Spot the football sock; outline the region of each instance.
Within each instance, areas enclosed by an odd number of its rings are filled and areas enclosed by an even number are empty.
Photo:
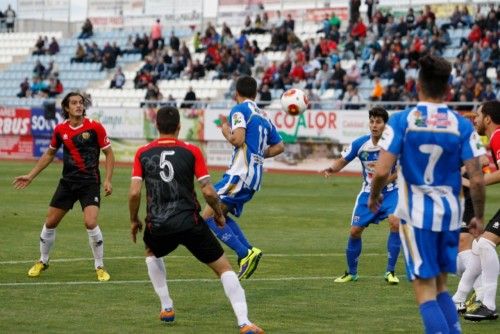
[[[478,243],[480,251],[480,257],[482,273],[481,272],[482,280],[483,298],[481,300],[486,307],[491,310],[496,310],[496,306],[495,302],[499,269],[499,261],[494,242],[484,238],[480,237]]]
[[[160,299],[162,309],[167,309],[173,307],[173,302],[170,297],[168,288],[166,280],[166,271],[164,263],[162,258],[157,258],[154,256],[147,256],[146,259],[146,263],[148,270],[148,274],[152,283],[154,289],[156,293]]]
[[[479,255],[480,250],[476,239],[472,244],[472,248],[466,261],[466,266],[461,278],[455,294],[452,299],[456,302],[465,302],[466,299],[473,286],[477,286],[479,282],[478,277],[481,273],[481,265]]]
[[[436,300],[430,300],[419,305],[419,307],[421,316],[423,321],[426,334],[436,334],[440,333],[442,334],[449,333],[449,328],[445,317],[441,309]]]
[[[229,247],[234,250],[239,258],[243,258],[247,256],[250,249],[244,245],[239,239],[238,237],[228,225],[224,225],[224,227],[219,227],[216,223],[213,217],[211,217],[206,220],[206,222],[215,235]]]
[[[387,271],[393,272],[398,258],[401,246],[400,235],[399,237],[399,232],[390,232],[389,235],[387,242],[388,259],[387,268],[386,272]]]
[[[482,286],[482,275],[480,274],[476,279],[474,282],[473,287],[474,290],[476,294],[476,300],[482,301],[484,294],[484,290]]]
[[[92,250],[92,251],[94,258],[95,266],[96,270],[99,267],[103,267],[103,252],[104,254],[103,245],[103,237],[99,226],[96,226],[95,228],[91,230],[87,229],[87,231],[89,239],[89,244]]]
[[[457,273],[455,273],[459,276],[463,276],[462,275],[466,269],[467,266],[470,258],[472,255],[472,249],[468,249],[458,253],[457,260]]]
[[[231,217],[227,216],[226,217],[226,225],[228,225],[236,236],[237,236],[239,240],[243,245],[249,249],[253,248],[252,247],[252,246],[246,238],[244,234],[236,221],[234,221]]]
[[[48,263],[50,250],[55,240],[56,234],[56,230],[55,228],[51,229],[47,228],[44,223],[40,236],[40,252],[41,254],[40,261],[46,264]]]
[[[471,290],[476,279],[481,273],[481,264],[479,256],[472,251],[470,254],[465,270],[462,275],[455,294],[453,297],[453,301],[458,302],[465,302],[468,294]],[[473,242],[473,247],[475,247],[474,244],[476,241]]]
[[[346,253],[348,268],[348,272],[353,275],[357,274],[357,268],[359,256],[361,252],[362,246],[362,239],[360,238],[355,238],[349,237]]]
[[[231,271],[225,271],[220,277],[225,293],[230,302],[234,312],[237,318],[238,325],[241,326],[245,324],[249,324],[248,313],[246,299],[244,290],[241,285],[235,272]]]
[[[438,294],[436,299],[439,306],[447,322],[450,334],[461,334],[461,329],[458,314],[456,307],[451,297],[447,291],[445,291]]]

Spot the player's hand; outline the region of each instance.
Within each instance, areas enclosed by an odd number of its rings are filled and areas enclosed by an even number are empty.
[[[475,217],[473,217],[470,222],[468,227],[469,231],[474,237],[477,237],[483,233],[484,229],[483,222],[482,220]]]
[[[21,176],[15,177],[12,183],[15,189],[23,189],[25,188],[31,183],[32,179],[29,175],[23,175]]]
[[[320,173],[324,175],[325,178],[327,178],[333,175],[334,173],[333,174],[333,169],[330,167],[329,167],[325,169],[320,171]]]
[[[216,223],[219,227],[224,227],[225,225],[225,221],[226,223],[225,217],[224,215],[220,215],[214,214],[214,219]]]
[[[227,116],[223,115],[220,114],[219,116],[219,120],[221,123],[221,125],[228,124],[228,121]]]
[[[112,186],[111,182],[107,181],[106,182],[105,180],[104,185],[105,196],[108,196],[112,194]]]
[[[470,187],[470,183],[469,179],[462,177],[462,186],[465,187],[469,188]]]
[[[368,208],[373,212],[377,212],[382,204],[383,196],[382,194],[379,194],[378,197],[374,197],[370,195],[369,199],[368,200]]]
[[[142,222],[138,219],[136,220],[131,221],[131,238],[134,243],[136,243],[136,237],[138,232],[143,230],[142,229],[143,225]]]

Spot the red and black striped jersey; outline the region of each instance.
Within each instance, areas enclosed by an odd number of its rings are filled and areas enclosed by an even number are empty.
[[[146,223],[151,232],[157,234],[169,234],[186,230],[199,222],[200,205],[196,197],[194,186],[194,178],[201,180],[209,176],[206,164],[201,151],[197,146],[172,138],[160,138],[138,149],[135,156],[132,174],[132,178],[142,179],[145,183],[147,195],[147,210]]]
[[[99,160],[100,150],[108,148],[111,144],[104,128],[99,122],[84,118],[83,123],[75,128],[71,126],[69,120],[57,125],[53,132],[51,142],[49,147],[56,150],[63,144],[63,179],[73,182],[93,182],[100,183]]]

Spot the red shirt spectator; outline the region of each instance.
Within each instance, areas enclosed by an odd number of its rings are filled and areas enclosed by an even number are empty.
[[[365,38],[367,34],[367,28],[364,24],[361,18],[360,18],[357,23],[353,26],[351,33],[351,36],[354,38],[358,38],[360,37]]]
[[[299,63],[304,64],[306,60],[306,56],[304,50],[300,49],[297,49],[295,56],[296,62]]]
[[[274,62],[265,70],[262,81],[265,82],[269,83],[273,82],[273,77],[277,70],[276,62]]]
[[[329,39],[323,38],[321,38],[320,44],[319,44],[321,52],[321,56],[323,57],[327,57],[330,54],[331,50],[337,50],[337,43],[335,43],[335,41]]]
[[[305,80],[306,75],[301,62],[296,62],[290,72],[290,76],[294,79]]]
[[[162,27],[160,23],[160,22],[159,18],[152,26],[150,36],[152,40],[157,40],[162,38]]]
[[[219,64],[221,62],[222,58],[219,52],[218,46],[217,43],[210,43],[210,44],[207,50],[207,54],[214,60],[215,64]]]
[[[472,27],[472,29],[468,37],[469,42],[473,43],[478,42],[481,40],[482,34],[481,28],[476,24]]]

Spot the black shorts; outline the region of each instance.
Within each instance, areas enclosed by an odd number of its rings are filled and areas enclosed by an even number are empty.
[[[463,233],[469,233],[469,227],[468,227],[470,222],[474,216],[474,210],[471,197],[469,196],[465,198],[464,207],[464,212],[460,232]]]
[[[162,257],[167,255],[176,249],[179,245],[183,245],[201,262],[207,264],[215,261],[221,257],[224,252],[220,244],[206,224],[201,219],[201,222],[186,230],[168,235],[153,235],[146,226],[143,238],[145,244],[153,253],[157,257]]]
[[[100,184],[95,183],[71,182],[61,179],[50,203],[50,206],[64,210],[69,210],[73,208],[74,203],[78,200],[81,204],[82,210],[86,207],[92,205],[99,207],[100,205]]]
[[[489,222],[484,230],[490,232],[500,237],[500,208]]]

